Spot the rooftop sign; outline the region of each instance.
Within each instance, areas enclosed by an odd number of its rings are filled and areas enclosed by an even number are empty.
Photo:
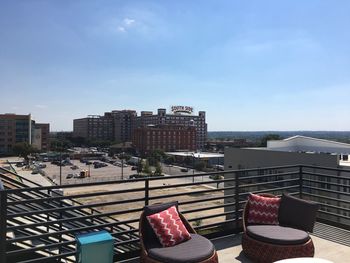
[[[193,112],[193,107],[187,106],[171,106],[171,110],[174,114],[177,113],[183,113],[192,114]]]

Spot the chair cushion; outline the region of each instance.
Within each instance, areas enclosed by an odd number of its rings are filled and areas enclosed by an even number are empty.
[[[154,214],[167,209],[172,206],[174,206],[178,207],[178,203],[177,201],[173,201],[173,202],[164,203],[154,204],[147,206],[144,207],[144,216],[142,219],[144,228],[143,231],[144,235],[143,239],[145,243],[145,246],[150,247],[156,247],[161,246],[161,245],[158,238],[154,232],[148,221],[146,217],[149,215]]]
[[[187,240],[191,238],[189,233],[180,218],[177,209],[175,205],[165,210],[155,214],[147,216],[147,219],[158,238],[163,247],[170,247]]]
[[[303,244],[307,242],[310,238],[307,232],[300,230],[288,227],[284,227],[276,225],[252,225],[247,227],[247,234],[251,237],[257,240],[268,243],[280,245],[292,245]]]
[[[267,197],[261,196],[254,194],[250,194],[248,198],[249,206],[247,221],[248,224],[278,224],[278,213],[280,202],[280,197]]]
[[[150,257],[158,261],[172,263],[184,263],[184,262],[188,263],[199,262],[209,258],[213,255],[214,251],[214,247],[211,241],[202,236],[195,234],[191,234],[191,239],[171,247],[164,247],[152,248],[148,250],[149,256]]]
[[[279,219],[280,225],[292,227],[304,230],[305,231],[312,232],[316,218],[317,210],[319,209],[319,205],[317,203],[305,200],[300,199],[289,195],[284,194],[281,199],[279,214]]]

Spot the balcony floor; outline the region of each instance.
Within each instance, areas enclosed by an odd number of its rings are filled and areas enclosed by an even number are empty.
[[[350,241],[350,232],[345,230],[318,223],[317,222],[313,236],[312,237],[315,247],[315,257],[326,259],[332,262],[337,263],[347,262],[350,257],[350,247],[348,242]],[[252,262],[243,255],[241,245],[241,234],[236,234],[217,238],[212,240],[218,252],[219,262],[226,263],[233,262],[250,263]],[[126,263],[136,263],[141,261],[137,258],[125,261],[122,262]]]

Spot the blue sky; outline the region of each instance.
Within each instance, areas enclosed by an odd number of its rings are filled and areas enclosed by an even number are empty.
[[[146,1],[67,1],[1,0],[0,5],[0,113],[32,114],[37,122],[49,122],[52,130],[72,130],[73,119],[120,109],[151,110],[155,112],[158,108],[168,108],[172,105],[192,105],[196,111],[206,110],[209,131],[232,130],[350,130],[350,2],[325,0],[261,1]]]

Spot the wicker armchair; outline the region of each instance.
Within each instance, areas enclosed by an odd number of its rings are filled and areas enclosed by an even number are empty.
[[[146,263],[158,263],[162,262],[173,263],[218,263],[217,253],[214,246],[209,240],[202,236],[198,235],[189,223],[179,211],[179,215],[186,228],[191,235],[191,239],[171,247],[162,247],[147,220],[146,216],[165,210],[174,205],[178,207],[178,202],[169,202],[171,203],[157,204],[145,207],[140,217],[139,226],[139,232],[141,247],[141,252],[140,261]]]
[[[249,202],[246,203],[243,213],[243,228],[244,232],[242,236],[242,243],[243,253],[254,262],[264,263],[268,263],[287,258],[304,257],[314,257],[314,245],[312,240],[308,233],[312,231],[315,220],[318,204],[295,198],[287,195],[283,195],[279,211],[279,225],[248,225],[247,221],[249,208]],[[260,194],[260,196],[269,197],[275,197],[274,195],[268,194]],[[299,217],[294,221],[293,217]]]

